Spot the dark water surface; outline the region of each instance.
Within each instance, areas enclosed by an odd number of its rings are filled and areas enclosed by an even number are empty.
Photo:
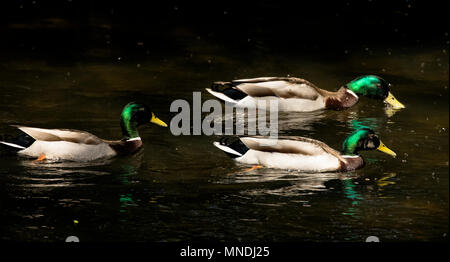
[[[321,111],[310,113],[281,113],[279,117],[280,134],[305,136],[320,140],[338,150],[348,133],[359,126],[369,126],[377,132],[384,143],[398,154],[397,159],[378,152],[362,152],[368,166],[355,172],[314,174],[263,168],[244,173],[247,166],[239,166],[211,144],[219,138],[214,136],[173,136],[168,129],[155,126],[139,128],[145,149],[134,156],[95,163],[35,163],[31,160],[1,156],[0,161],[0,235],[2,240],[61,242],[71,235],[78,236],[81,241],[178,241],[183,240],[246,241],[363,241],[369,236],[377,236],[382,241],[423,241],[448,239],[449,173],[448,49],[432,48],[364,48],[350,52],[342,50],[341,58],[324,60],[321,56],[292,57],[281,55],[261,56],[227,51],[218,46],[204,44],[198,38],[184,55],[144,57],[130,60],[117,54],[110,59],[89,60],[63,64],[41,58],[9,59],[0,63],[0,134],[4,135],[15,130],[7,125],[14,124],[51,128],[68,128],[85,130],[106,139],[121,139],[119,115],[124,105],[133,100],[145,101],[163,121],[169,122],[174,113],[169,113],[169,105],[176,99],[192,100],[192,91],[202,91],[202,100],[213,98],[204,91],[213,81],[264,76],[295,76],[305,78],[324,89],[333,90],[362,74],[378,74],[393,84],[392,92],[407,108],[399,111],[387,111],[381,102],[364,98],[354,107],[345,111]]]

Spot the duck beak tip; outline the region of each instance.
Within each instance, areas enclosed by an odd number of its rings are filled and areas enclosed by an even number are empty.
[[[384,102],[386,103],[394,109],[401,109],[405,108],[405,106],[395,98],[391,92],[389,92],[387,97],[385,98]]]

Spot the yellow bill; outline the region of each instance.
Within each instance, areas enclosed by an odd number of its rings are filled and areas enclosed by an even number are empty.
[[[395,109],[401,109],[406,107],[396,99],[390,91],[388,94],[388,95],[384,101],[385,102],[390,105]]]
[[[153,112],[152,114],[152,118],[151,118],[150,122],[160,126],[167,127],[169,126],[164,122],[155,116]]]
[[[378,148],[376,149],[378,150],[385,153],[390,155],[394,157],[396,157],[396,153],[391,150],[382,143],[380,139],[380,144]]]

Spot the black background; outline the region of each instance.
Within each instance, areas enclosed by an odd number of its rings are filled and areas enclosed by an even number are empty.
[[[93,1],[63,0],[55,1],[24,0],[20,1],[4,1],[0,10],[0,47],[3,58],[42,56],[64,57],[65,61],[89,57],[87,50],[95,48],[124,52],[131,58],[140,56],[147,53],[180,55],[183,43],[201,38],[230,50],[270,53],[283,53],[290,55],[317,53],[333,55],[340,54],[344,51],[376,46],[393,47],[403,46],[448,48],[447,15],[448,11],[443,2],[403,0],[399,1],[384,1],[372,0],[356,1],[352,0],[342,1],[164,1]]]

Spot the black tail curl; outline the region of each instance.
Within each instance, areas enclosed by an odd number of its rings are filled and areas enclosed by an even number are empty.
[[[26,148],[30,146],[34,143],[35,139],[34,139],[30,136],[24,132],[20,131],[20,134],[15,137],[9,137],[9,136],[0,138],[0,142],[2,139],[4,143],[5,142],[25,148]],[[15,147],[13,146],[0,143],[0,155],[3,154],[7,155],[10,154],[14,154],[23,149],[21,148]]]
[[[214,91],[221,92],[225,89],[234,87],[232,86],[234,85],[230,82],[227,82],[217,81],[212,83],[211,88]]]
[[[211,90],[222,93],[227,96],[234,100],[240,100],[246,97],[248,95],[247,94],[235,88],[232,82],[222,82],[218,81],[220,82],[214,82],[211,86]]]
[[[237,137],[222,137],[219,141],[220,144],[228,147],[241,154],[242,155],[243,155],[250,149]],[[240,157],[238,155],[230,154],[232,153],[225,152],[226,154],[232,158]]]

